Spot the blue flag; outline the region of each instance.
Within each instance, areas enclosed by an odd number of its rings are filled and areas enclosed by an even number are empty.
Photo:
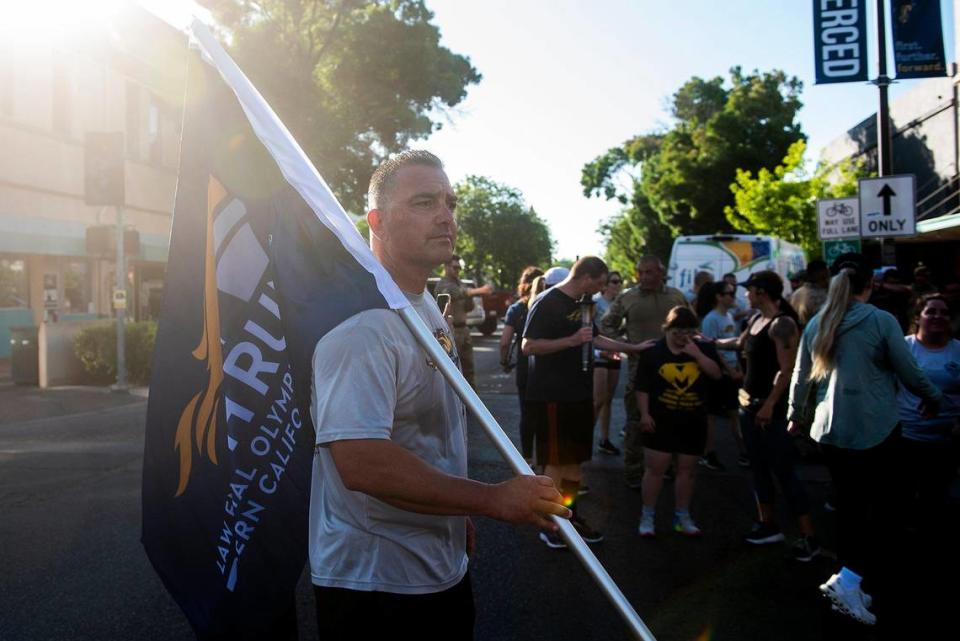
[[[142,491],[143,544],[153,566],[201,639],[285,638],[295,635],[294,591],[307,557],[307,525],[314,433],[309,416],[312,354],[318,339],[345,319],[367,308],[403,308],[408,302],[372,254],[318,173],[274,113],[202,24],[191,27],[200,52],[190,57],[177,190],[163,302],[159,324],[148,408]]]
[[[892,17],[894,56],[897,79],[909,79],[947,76],[948,72],[944,50],[940,0],[893,0],[891,8]]]

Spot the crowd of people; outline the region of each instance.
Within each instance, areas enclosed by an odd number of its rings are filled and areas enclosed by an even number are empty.
[[[727,426],[737,444],[737,466],[749,468],[756,505],[755,525],[743,538],[750,545],[776,544],[786,539],[775,508],[779,491],[797,525],[790,556],[803,563],[822,555],[807,487],[797,474],[799,440],[814,443],[829,471],[833,488],[830,509],[836,510],[839,569],[819,587],[835,610],[869,626],[876,622],[870,590],[883,591],[884,554],[898,531],[888,523],[892,504],[902,513],[901,523],[930,532],[930,545],[943,545],[949,486],[956,474],[960,411],[960,341],[951,338],[960,313],[959,298],[937,291],[928,268],[918,265],[913,285],[901,284],[894,269],[874,270],[860,254],[845,254],[831,264],[813,259],[800,274],[791,274],[789,296],[783,278],[773,271],[757,271],[739,284],[734,274],[697,273],[687,293],[666,286],[662,261],[648,256],[637,261],[635,286],[624,289],[624,278],[594,257],[583,258],[570,270],[528,268],[523,274],[501,338],[501,362],[508,371],[516,364],[521,410],[522,452],[529,462],[555,480],[566,504],[574,510],[583,484],[582,466],[593,454],[621,455],[610,437],[610,409],[622,370],[627,378],[622,450],[626,483],[643,494],[638,533],[642,539],[658,536],[655,516],[664,480],[674,480],[674,532],[693,537],[703,535],[691,512],[698,467],[721,471],[726,467],[716,450],[717,431]],[[601,541],[604,536],[577,516],[578,529],[589,544]],[[553,549],[565,546],[555,533],[544,531],[540,538]]]
[[[467,478],[466,406],[396,313],[385,309],[367,309],[342,322],[319,341],[314,350],[310,412],[316,436],[309,518],[310,565],[321,638],[377,637],[402,631],[426,639],[472,639],[475,610],[468,565],[475,543],[472,515],[538,527],[540,539],[551,548],[565,547],[554,518],[569,518],[586,543],[600,543],[604,535],[584,520],[577,502],[586,492],[582,465],[594,455],[596,423],[600,424],[599,452],[614,457],[622,449],[626,484],[643,493],[638,536],[658,536],[654,515],[664,481],[673,475],[676,483],[673,530],[683,536],[705,536],[694,519],[697,468],[723,465],[713,448],[721,421],[739,438],[738,464],[751,467],[758,523],[745,540],[760,546],[785,539],[773,513],[776,481],[799,524],[795,558],[809,561],[822,551],[809,517],[810,500],[795,471],[796,458],[789,434],[807,433],[820,447],[834,482],[840,568],[819,587],[836,609],[867,625],[875,622],[872,593],[883,599],[883,551],[889,548],[891,505],[901,522],[916,513],[931,546],[947,544],[938,528],[956,470],[955,441],[960,405],[960,344],[954,338],[960,289],[948,283],[936,294],[928,271],[908,293],[889,270],[873,272],[861,255],[849,254],[826,266],[811,263],[790,304],[776,272],[756,272],[741,284],[731,275],[698,277],[691,295],[666,286],[663,263],[650,255],[637,261],[635,285],[620,292],[625,280],[597,257],[582,257],[569,269],[525,269],[504,331],[501,355],[506,368],[515,360],[521,409],[521,449],[538,473],[489,484]],[[406,151],[385,162],[372,176],[368,195],[371,250],[449,358],[469,375],[469,339],[459,310],[442,313],[426,287],[437,267],[447,268],[443,290],[451,304],[483,291],[462,285],[455,255],[457,198],[439,158],[425,151]],[[626,420],[620,449],[611,439],[610,404],[621,375],[626,377]],[[916,314],[897,314],[868,303],[875,292],[883,304],[916,303]],[[905,339],[902,323],[909,318],[917,325]],[[739,287],[745,288],[747,305],[737,304]]]

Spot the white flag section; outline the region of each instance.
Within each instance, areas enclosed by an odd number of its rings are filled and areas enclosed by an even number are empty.
[[[335,197],[302,149],[263,98],[203,24],[195,19],[190,28],[203,53],[237,97],[256,135],[277,163],[284,177],[364,269],[374,276],[379,290],[390,307],[397,310],[419,343],[482,426],[486,434],[517,474],[533,475],[532,471],[495,419],[409,303],[389,274],[375,258]],[[616,584],[568,520],[552,516],[560,528],[560,533],[623,618],[636,638],[651,641],[655,638]]]
[[[270,106],[202,22],[193,20],[191,31],[204,56],[217,70],[225,82],[235,94],[257,137],[277,163],[284,177],[314,211],[321,222],[335,235],[361,266],[374,276],[380,291],[392,309],[408,308],[410,303],[383,267],[376,259],[339,202],[305,153]]]

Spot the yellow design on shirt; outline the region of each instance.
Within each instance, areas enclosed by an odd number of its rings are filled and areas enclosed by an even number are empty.
[[[665,363],[659,368],[658,374],[672,386],[665,390],[659,399],[665,408],[671,410],[687,410],[695,408],[701,404],[701,400],[698,394],[689,390],[700,376],[700,368],[696,362],[689,361],[680,363],[671,362]]]

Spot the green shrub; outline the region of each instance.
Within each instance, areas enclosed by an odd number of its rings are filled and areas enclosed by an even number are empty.
[[[91,383],[108,384],[116,381],[116,323],[94,325],[83,329],[77,334],[74,344],[74,352],[91,378]],[[145,385],[149,383],[151,371],[151,364],[156,334],[156,323],[151,321],[126,324],[125,330],[125,358],[128,382],[137,385]]]

